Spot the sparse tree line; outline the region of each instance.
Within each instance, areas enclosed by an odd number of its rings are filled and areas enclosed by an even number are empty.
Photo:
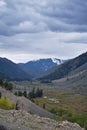
[[[29,99],[37,98],[38,97],[42,97],[43,95],[43,90],[38,88],[36,89],[34,88],[30,91],[32,92],[27,93],[26,89],[24,92],[20,91],[13,93],[17,96],[23,96]]]
[[[13,87],[12,83],[10,83],[6,80],[0,78],[0,85],[1,87],[7,89],[5,90],[10,90],[10,92],[13,88]]]

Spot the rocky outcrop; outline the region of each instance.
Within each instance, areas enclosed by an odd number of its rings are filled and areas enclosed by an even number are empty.
[[[67,121],[59,122],[56,121],[52,119],[44,117],[42,117],[35,115],[31,115],[31,114],[26,112],[26,111],[19,110],[19,111],[12,110],[10,111],[0,110],[0,125],[2,125],[5,129],[6,130],[85,130],[83,129],[79,126],[79,125],[75,123],[71,123]]]
[[[71,123],[67,121],[63,121],[58,124],[58,125],[60,129],[55,129],[58,130],[84,130],[84,129],[80,127],[77,123]]]

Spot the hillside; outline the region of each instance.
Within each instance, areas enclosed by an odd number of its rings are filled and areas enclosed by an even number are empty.
[[[49,58],[47,59],[41,59],[33,61],[30,61],[26,63],[19,63],[18,65],[28,73],[31,75],[33,75],[31,76],[35,78],[39,76],[40,76],[40,75],[54,67],[55,67],[63,63],[64,62],[66,62],[64,60],[53,58],[54,59]]]
[[[22,69],[16,64],[9,60],[5,58],[0,58],[0,76],[7,79],[14,80],[21,80],[28,79],[28,80],[32,77],[30,75],[23,71],[25,70]]]
[[[83,65],[77,69],[72,72],[68,74],[69,75],[63,78],[59,79],[57,79],[52,81],[53,85],[54,86],[56,87],[54,88],[59,88],[63,89],[61,88],[69,89],[67,88],[72,89],[72,91],[76,92],[74,93],[78,93],[78,94],[87,96],[87,63]]]
[[[71,73],[77,69],[78,69],[79,72],[79,67],[80,67],[86,63],[87,63],[87,52],[73,59],[66,62],[59,66],[52,69],[46,73],[45,74],[44,76],[39,79],[48,79],[53,80],[62,78],[67,76]],[[83,66],[83,70],[86,69],[87,69],[87,68],[84,68]]]
[[[2,96],[4,96],[15,102],[15,103],[19,101],[20,105],[20,110],[1,110],[0,108],[0,130],[37,130],[35,129],[40,130],[47,130],[45,129],[52,130],[71,130],[71,126],[73,130],[84,130],[84,129],[80,127],[77,123],[71,123],[67,121],[59,121],[59,122],[53,119],[49,119],[51,118],[54,118],[55,116],[49,112],[41,108],[33,103],[29,100],[23,97],[17,97],[10,92],[0,87],[0,91],[2,94]]]
[[[17,102],[19,102],[20,109],[26,110],[26,111],[31,113],[34,114],[44,117],[52,117],[50,118],[54,117],[54,115],[47,111],[43,109],[36,105],[28,99],[24,97],[18,97],[13,94],[10,92],[4,89],[3,90],[0,86],[0,92],[1,92],[3,97],[7,97],[8,98],[16,103]]]

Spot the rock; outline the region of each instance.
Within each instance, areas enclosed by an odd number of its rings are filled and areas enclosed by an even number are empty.
[[[85,130],[79,126],[79,125],[75,123],[71,123],[67,121],[58,122],[52,119],[44,117],[41,117],[36,115],[32,115],[29,113],[25,111],[21,110],[12,110],[10,111],[0,110],[0,124],[2,124],[4,128],[7,128],[2,130],[17,130],[17,129],[20,130]],[[0,129],[1,130],[3,129]]]
[[[61,121],[63,122],[59,122],[58,127],[60,127],[55,130],[84,130],[84,129],[80,127],[77,123],[71,123],[67,121]]]
[[[7,128],[1,124],[0,125],[0,130],[7,130]]]

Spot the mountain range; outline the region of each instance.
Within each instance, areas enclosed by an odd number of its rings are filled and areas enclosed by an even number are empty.
[[[28,73],[34,78],[38,77],[49,70],[65,62],[65,60],[63,60],[55,58],[49,58],[45,59],[41,59],[33,61],[30,61],[26,63],[20,63],[18,64],[24,71]]]
[[[58,59],[54,58],[56,59],[47,58],[49,59],[42,59],[34,61],[30,61],[26,63],[21,63],[17,64],[6,58],[0,58],[0,77],[5,78],[11,80],[32,80],[30,79],[35,78],[39,76],[50,69],[59,65],[63,63],[65,61]]]
[[[74,73],[74,75],[78,73],[86,73],[85,77],[87,74],[87,52],[85,53],[84,53],[77,57],[68,61],[67,61],[64,63],[52,69],[47,72],[40,78],[41,80],[45,79],[48,80],[46,79],[50,80],[54,80],[59,79],[66,77],[70,76],[68,75],[73,75]]]
[[[5,78],[11,80],[25,80],[23,79],[27,80],[30,80],[31,76],[22,69],[16,64],[9,60],[5,58],[0,58],[0,76],[1,78]]]
[[[50,80],[54,80],[62,78],[67,77],[74,74],[75,75],[80,73],[85,74],[86,77],[87,73],[87,52],[86,52],[75,58],[70,60],[63,60],[55,58],[53,59],[50,58],[46,59],[41,59],[34,61],[30,61],[26,63],[21,63],[17,64],[8,59],[4,58],[0,58],[0,76],[7,79],[14,80],[26,80],[37,79],[44,80],[42,79]]]

